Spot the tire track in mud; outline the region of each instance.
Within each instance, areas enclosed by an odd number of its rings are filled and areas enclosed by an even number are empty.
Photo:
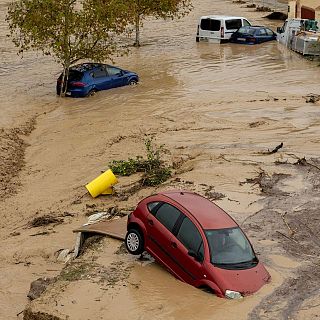
[[[18,178],[20,171],[24,168],[25,164],[25,150],[28,145],[25,141],[24,138],[31,134],[31,132],[35,129],[36,121],[36,115],[30,119],[23,125],[17,128],[7,129],[0,129],[0,198],[0,202],[4,200],[7,197],[13,195],[17,193],[17,189],[21,184]]]
[[[320,253],[320,238],[319,234],[320,226],[320,218],[319,214],[320,198],[318,197],[320,189],[320,170],[319,168],[320,160],[312,159],[312,163],[307,161],[303,162],[298,161],[293,164],[280,164],[288,168],[293,168],[295,174],[302,175],[304,181],[308,181],[308,187],[298,192],[290,193],[281,191],[281,185],[289,176],[276,174],[270,177],[267,175],[261,178],[260,185],[267,196],[264,208],[253,216],[249,217],[244,223],[244,228],[249,229],[252,233],[257,232],[261,235],[265,235],[267,239],[276,239],[285,251],[303,263],[302,267],[298,268],[293,275],[285,280],[283,284],[257,306],[253,309],[248,318],[252,320],[257,319],[295,319],[304,302],[318,294],[320,290],[320,263],[319,259]],[[263,227],[260,226],[263,221]]]

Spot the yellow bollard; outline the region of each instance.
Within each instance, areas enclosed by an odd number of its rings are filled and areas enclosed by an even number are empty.
[[[118,181],[116,177],[113,173],[111,169],[109,169],[103,173],[85,186],[91,195],[94,198],[101,194],[112,194],[113,192],[112,186],[117,183],[118,183]]]
[[[101,193],[102,195],[106,195],[114,193],[113,192],[113,187],[111,187],[113,186],[109,187],[105,190],[102,192]]]

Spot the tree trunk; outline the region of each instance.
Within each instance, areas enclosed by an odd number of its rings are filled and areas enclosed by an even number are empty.
[[[66,75],[66,71],[64,66],[63,68],[63,72],[61,81],[60,88],[59,96],[62,97],[64,94],[64,87]]]
[[[68,63],[63,66],[63,73],[60,92],[60,97],[65,96],[65,95],[67,91],[67,86],[69,75],[70,64]]]
[[[62,86],[60,92],[60,96],[65,96],[67,91],[68,78],[69,78],[70,59],[69,40],[69,21],[71,13],[71,11],[72,1],[66,1],[64,11],[64,24],[63,45],[63,49],[64,53],[63,62],[63,69]]]
[[[135,34],[135,41],[134,46],[139,47],[140,47],[140,16],[141,15],[137,14],[135,24],[136,33]]]

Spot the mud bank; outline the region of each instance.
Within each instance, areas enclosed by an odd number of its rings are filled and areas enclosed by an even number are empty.
[[[24,319],[27,320],[62,320],[61,318],[54,316],[41,312],[34,313],[29,309],[28,309],[24,312]]]
[[[319,204],[320,172],[319,159],[311,159],[307,161],[303,159],[293,160],[277,164],[286,172],[289,168],[290,174],[276,175],[267,179],[270,187],[264,191],[268,195],[264,200],[264,209],[247,218],[243,225],[254,238],[263,236],[281,245],[283,253],[287,253],[296,260],[300,262],[299,268],[271,295],[256,307],[250,314],[250,319],[295,319],[304,302],[311,298],[319,300],[320,285],[316,280],[320,275],[319,255],[320,255],[318,230],[320,230]],[[309,306],[309,312],[318,307]]]
[[[0,130],[0,161],[1,165],[0,178],[0,201],[4,199],[4,198],[17,192],[17,188],[21,185],[18,178],[20,171],[24,168],[25,162],[25,150],[27,146],[25,139],[35,128],[35,118],[33,118],[20,128],[8,129],[4,129]]]

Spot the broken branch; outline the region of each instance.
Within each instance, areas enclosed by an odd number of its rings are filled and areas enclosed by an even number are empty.
[[[286,211],[284,214],[280,214],[281,217],[284,223],[287,227],[290,232],[290,234],[292,237],[295,233],[295,229],[294,231],[289,225],[285,218],[285,216],[287,213]]]
[[[299,242],[294,239],[290,237],[279,231],[276,231],[276,232],[289,240],[295,242],[295,243],[301,245],[298,243]]]
[[[282,142],[271,151],[270,150],[269,154],[277,153],[276,152],[283,147],[283,142]]]

